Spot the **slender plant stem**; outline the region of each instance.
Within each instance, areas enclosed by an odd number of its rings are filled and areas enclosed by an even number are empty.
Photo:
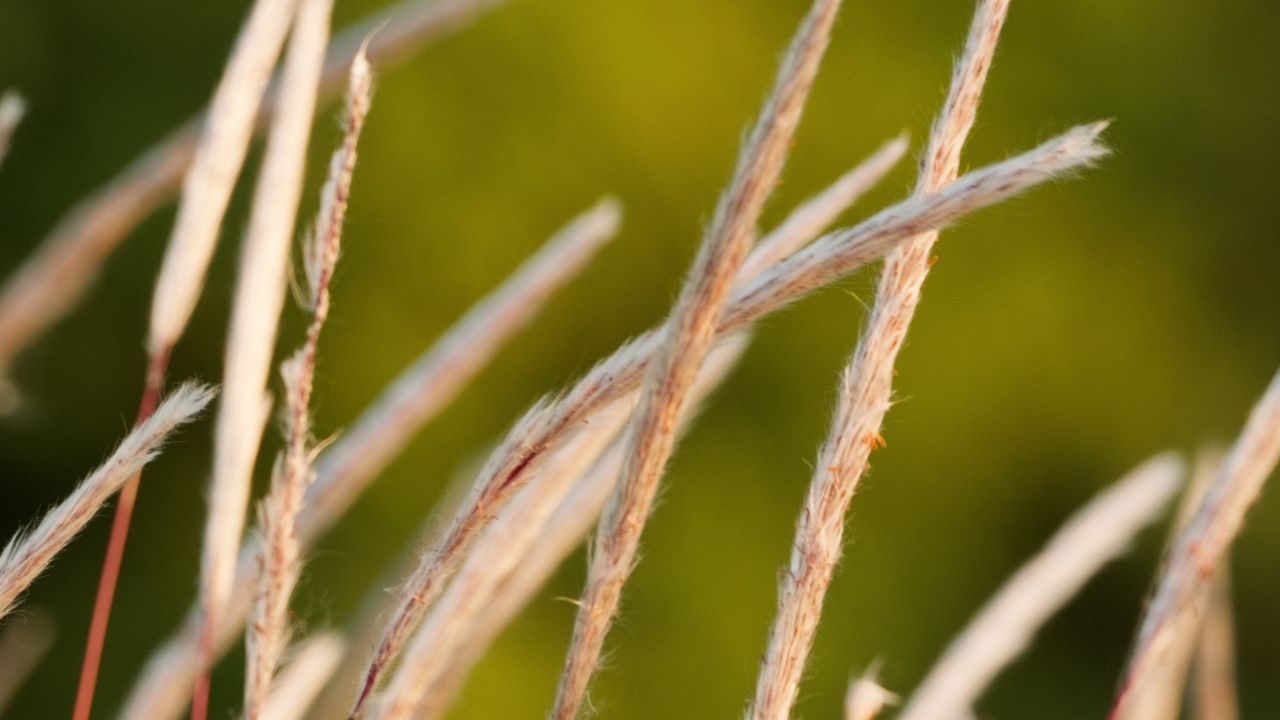
[[[91,618],[73,712],[73,720],[89,720],[115,592],[141,477],[140,470],[122,487],[115,511]],[[153,353],[149,359],[136,422],[142,423],[151,417],[157,407],[170,355],[169,348],[162,348],[159,352]]]

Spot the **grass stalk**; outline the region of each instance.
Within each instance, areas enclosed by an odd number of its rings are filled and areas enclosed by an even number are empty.
[[[305,491],[314,477],[310,409],[320,334],[328,317],[331,297],[330,285],[341,248],[341,235],[356,157],[357,144],[370,104],[372,77],[366,57],[358,54],[351,66],[341,145],[331,160],[329,177],[322,191],[318,215],[304,247],[304,265],[307,284],[305,303],[312,314],[303,345],[280,366],[285,391],[284,450],[274,468],[271,489],[258,514],[263,540],[256,595],[246,636],[246,661],[245,714],[248,720],[274,716],[264,714],[276,668],[288,640],[288,605],[299,572],[300,556],[295,528]],[[332,7],[331,0],[302,0],[295,35],[322,41]]]
[[[1243,430],[1186,527],[1163,564],[1153,596],[1144,613],[1135,646],[1111,712],[1113,718],[1121,717],[1126,707],[1150,680],[1177,635],[1179,620],[1185,613],[1194,612],[1194,601],[1211,580],[1242,528],[1247,511],[1257,499],[1280,458],[1280,373],[1276,374],[1262,398],[1252,411]]]
[[[603,202],[579,218],[598,229],[594,232],[561,232],[511,275],[499,288],[475,304],[464,316],[391,383],[349,429],[316,459],[316,480],[309,486],[295,532],[304,551],[345,512],[354,500],[395,457],[422,426],[444,410],[514,334],[529,324],[553,293],[578,274],[587,262],[611,238],[617,210],[612,200]],[[127,699],[121,717],[140,720],[160,720],[177,716],[193,679],[199,643],[199,617],[193,607],[177,631],[152,656]],[[215,644],[220,654],[233,643],[249,610],[252,584],[262,544],[251,534],[241,549],[233,595]]]
[[[1175,455],[1166,454],[1150,459],[1098,495],[1068,520],[1037,555],[1020,568],[955,638],[909,700],[898,720],[934,720],[938,718],[960,717],[971,712],[973,703],[997,674],[1028,647],[1038,629],[1084,585],[1103,565],[1122,554],[1140,530],[1154,521],[1180,486],[1184,471],[1183,464]]]
[[[215,423],[213,467],[200,571],[202,626],[201,665],[193,698],[192,720],[204,720],[207,714],[208,678],[214,659],[214,638],[232,590],[254,467],[270,402],[266,387],[286,290],[287,267],[304,176],[306,152],[315,110],[319,76],[329,32],[330,0],[302,0],[286,4],[293,30],[283,68],[279,110],[274,117],[256,187],[242,249],[225,352],[223,393]],[[237,150],[248,146],[254,110],[238,115]],[[257,66],[252,90],[257,101],[270,71],[270,64]],[[275,25],[267,36],[275,51],[260,49],[262,59],[279,52]],[[267,1],[262,0],[249,19],[250,26]],[[219,186],[217,199],[225,205],[224,189]]]
[[[30,530],[15,535],[0,553],[0,619],[13,610],[21,593],[33,583],[54,558],[88,523],[100,507],[135,473],[159,454],[161,444],[172,431],[194,418],[212,398],[213,390],[194,384],[185,384],[173,392],[146,421],[141,423],[124,438],[110,458],[81,482],[68,497],[52,509]]]
[[[760,213],[780,177],[788,151],[829,40],[841,0],[816,0],[800,27],[781,65],[776,84],[741,154],[730,185],[722,197],[672,313],[640,393],[639,404],[629,430],[628,446],[619,483],[602,517],[565,665],[549,718],[571,720],[579,713],[602,650],[605,636],[616,612],[623,586],[635,562],[640,536],[653,504],[662,473],[674,449],[676,425],[692,384],[714,341],[717,324],[741,266],[751,247]],[[386,717],[400,717],[392,711]]]
[[[826,592],[841,554],[844,518],[857,486],[868,467],[871,452],[885,443],[879,431],[891,403],[893,367],[917,306],[937,231],[926,231],[895,248],[886,259],[868,325],[843,375],[836,416],[822,450],[797,529],[788,571],[781,577],[778,612],[772,627],[753,702],[746,715],[755,720],[783,720],[789,715],[817,628]],[[955,67],[951,87],[932,129],[914,193],[918,197],[937,193],[957,178],[961,149],[972,125],[1008,7],[1008,0],[982,0],[978,5],[964,50]]]
[[[625,442],[617,438],[633,414],[636,398],[628,397],[611,405],[585,430],[551,459],[544,470],[513,498],[478,540],[456,576],[406,648],[403,659],[383,698],[388,704],[412,703],[414,717],[434,717],[446,709],[469,671],[492,639],[528,601],[568,552],[580,542],[599,513],[610,488],[615,487]],[[740,357],[749,340],[740,335],[713,350],[692,389],[692,401],[677,424],[686,429],[699,403],[722,382]]]
[[[172,197],[191,166],[201,142],[202,132],[214,107],[189,120],[142,154],[139,158],[68,211],[43,240],[29,259],[0,288],[0,379],[6,376],[18,354],[73,308],[90,287],[103,264],[133,228]],[[506,0],[404,0],[350,27],[334,39],[327,53],[320,86],[321,97],[332,98],[343,91],[348,67],[369,34],[377,30],[367,47],[369,60],[380,67],[401,59],[425,44],[463,28],[476,17]],[[264,128],[279,106],[278,81],[257,110],[255,127]]]
[[[884,177],[906,150],[905,140],[900,138],[887,143],[825,190],[801,205],[761,242],[759,248],[749,256],[744,272],[760,269],[811,241],[862,195]],[[414,577],[405,583],[402,600],[395,610],[371,659],[352,712],[358,714],[371,693],[376,689],[381,675],[392,658],[398,655],[406,640],[440,590],[452,558],[441,554],[438,546],[425,556]],[[479,490],[472,501],[461,506],[458,512],[471,514],[471,519],[459,517],[454,524],[459,527],[475,527],[477,517],[497,510],[515,488],[509,485],[489,486],[492,491]],[[512,433],[510,437],[519,437],[519,433]],[[600,432],[597,426],[592,432]],[[452,546],[446,542],[442,547]]]

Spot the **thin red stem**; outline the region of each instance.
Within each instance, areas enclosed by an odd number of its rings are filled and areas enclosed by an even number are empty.
[[[89,720],[98,675],[113,601],[141,476],[139,471],[122,487],[114,517],[92,615],[73,714],[73,720]],[[157,407],[170,354],[167,349],[150,356],[148,363],[145,384],[140,400],[137,423],[141,423],[150,417]]]

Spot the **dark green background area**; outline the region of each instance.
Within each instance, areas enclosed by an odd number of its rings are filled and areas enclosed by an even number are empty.
[[[980,214],[947,233],[901,362],[886,440],[849,514],[848,551],[830,593],[796,716],[836,719],[848,676],[881,657],[887,686],[908,692],[979,604],[1091,494],[1155,451],[1230,440],[1280,363],[1280,84],[1280,15],[1274,2],[1198,3],[1015,1],[965,163],[973,168],[1026,148],[1075,123],[1114,116],[1107,138],[1117,152],[1097,169]],[[367,590],[410,541],[449,481],[540,394],[561,386],[667,311],[804,1],[518,0],[380,76],[357,173],[331,324],[323,340],[316,413],[322,434],[348,425],[387,382],[569,216],[610,192],[627,208],[623,234],[413,443],[312,555],[295,604],[303,628],[343,627]],[[870,270],[763,322],[748,355],[675,456],[593,695],[603,718],[713,718],[739,715],[752,688],[799,504],[829,418],[838,371],[856,340],[875,282]],[[66,208],[207,101],[247,2],[8,0],[0,4],[0,87],[20,87],[32,107],[0,172],[0,273],[9,274]],[[88,300],[21,359],[15,375],[30,399],[23,413],[0,424],[0,540],[66,494],[127,429],[140,387],[149,296],[173,214],[169,207],[142,225],[109,263]],[[905,127],[919,146],[943,94],[974,3],[970,0],[847,3],[767,225]],[[189,431],[146,474],[121,581],[98,701],[106,718],[153,647],[170,630],[193,596],[210,447],[208,421]],[[981,718],[1099,718],[1107,706],[1162,539],[1158,529],[1093,582],[979,703]],[[540,717],[550,702],[572,619],[584,563],[579,553],[488,656],[453,715],[462,718]],[[1273,492],[1256,507],[1234,558],[1245,717],[1269,717],[1280,705],[1280,578],[1275,561],[1280,509]],[[12,712],[23,719],[67,716],[109,520],[99,517],[30,592],[25,607],[45,607],[58,621],[59,641]],[[193,325],[175,353],[172,377],[217,380],[244,202],[237,201]],[[306,207],[309,213],[335,131],[331,106],[316,125]],[[907,161],[848,220],[903,197],[914,177]],[[215,679],[216,718],[239,706],[239,655]],[[336,25],[343,26],[382,4],[341,0]],[[302,313],[288,309],[281,347],[299,342]]]

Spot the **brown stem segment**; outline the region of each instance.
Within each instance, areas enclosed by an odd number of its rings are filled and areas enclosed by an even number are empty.
[[[141,475],[139,471],[121,489],[105,555],[91,620],[73,714],[73,720],[89,720],[111,610]],[[150,418],[158,404],[170,355],[169,348],[151,355],[148,361],[146,376],[135,425]]]

